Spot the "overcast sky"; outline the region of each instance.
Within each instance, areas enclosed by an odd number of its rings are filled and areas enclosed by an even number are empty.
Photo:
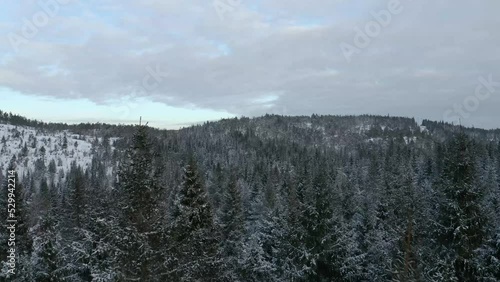
[[[198,0],[84,0],[20,0],[3,2],[0,15],[0,109],[48,121],[78,122],[95,121],[118,123],[136,122],[141,114],[152,126],[174,128],[195,122],[234,116],[253,116],[271,113],[290,115],[331,114],[388,114],[451,121],[486,128],[500,128],[500,1],[496,0],[357,0],[255,0]]]

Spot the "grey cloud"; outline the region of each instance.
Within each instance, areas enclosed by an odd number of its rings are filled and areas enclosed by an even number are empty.
[[[500,80],[500,35],[498,14],[500,2],[492,0],[473,2],[463,0],[417,1],[401,0],[404,10],[365,48],[348,63],[338,46],[342,41],[352,44],[355,26],[362,28],[372,17],[371,13],[386,8],[388,1],[352,1],[317,1],[313,2],[273,0],[264,2],[257,10],[250,1],[245,1],[224,20],[220,20],[210,1],[167,1],[123,2],[109,1],[79,5],[85,13],[78,17],[62,14],[39,36],[23,47],[22,52],[9,55],[9,59],[0,60],[0,84],[28,94],[70,98],[85,97],[97,103],[109,103],[115,98],[131,93],[173,106],[193,106],[227,111],[239,115],[257,115],[269,112],[291,114],[357,114],[366,113],[407,115],[424,118],[442,119],[445,111],[474,93],[478,77],[492,74],[496,82]],[[485,127],[500,127],[500,88],[463,123]],[[169,76],[162,77],[155,88],[145,91],[140,87],[148,68],[158,67]],[[0,24],[0,31],[12,32],[12,24]],[[0,42],[0,50],[9,50],[3,38]],[[108,18],[102,14],[116,15],[124,15],[118,18]],[[319,24],[306,24],[317,19]],[[275,97],[266,103],[265,97]]]

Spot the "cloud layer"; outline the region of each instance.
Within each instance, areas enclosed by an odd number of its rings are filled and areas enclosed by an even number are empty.
[[[484,99],[473,99],[479,78],[491,76],[494,82],[500,82],[500,32],[500,1],[403,0],[337,1],[320,0],[312,2],[292,0],[249,1],[245,0],[187,1],[175,0],[117,1],[26,0],[11,4],[0,15],[0,55],[0,85],[26,94],[71,99],[86,98],[98,104],[111,104],[122,96],[130,96],[180,107],[193,107],[224,111],[238,115],[259,115],[264,113],[297,114],[351,114],[368,113],[402,115],[456,121],[459,117],[465,124],[485,127],[500,127],[500,85],[493,84],[493,92]],[[397,4],[400,12],[384,18],[389,6]],[[373,28],[368,44],[360,45],[358,40]],[[355,47],[356,52],[347,57],[342,43]],[[30,23],[37,30],[29,34]]]

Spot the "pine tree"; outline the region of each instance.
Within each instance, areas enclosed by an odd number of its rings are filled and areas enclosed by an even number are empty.
[[[61,146],[63,150],[66,150],[68,147],[68,141],[66,133],[64,133],[64,134]]]
[[[327,180],[328,175],[325,162],[319,162],[319,166],[317,172],[313,174],[313,180],[309,181],[310,174],[306,168],[298,181],[296,201],[292,193],[290,200],[293,205],[297,205],[296,209],[290,211],[288,222],[287,240],[288,250],[290,250],[294,264],[288,267],[288,273],[294,275],[298,281],[325,281],[330,278],[338,279],[341,277],[340,270],[335,268],[333,248],[337,240],[334,228],[334,216],[332,206],[332,187]]]
[[[293,177],[292,177],[285,180],[283,184],[285,202],[286,212],[283,216],[285,217],[283,222],[284,234],[281,241],[280,256],[283,261],[281,265],[281,271],[283,279],[290,281],[298,281],[304,274],[300,259],[303,255],[302,250],[303,235],[304,231],[300,221],[300,214],[302,211],[300,205],[297,186],[299,185],[298,181]]]
[[[62,248],[59,244],[60,242],[60,232],[61,228],[59,218],[59,210],[57,204],[57,195],[54,190],[53,182],[50,186],[45,178],[40,181],[40,187],[36,199],[36,204],[34,207],[38,215],[36,224],[33,228],[32,234],[33,238],[33,251],[31,255],[33,274],[34,281],[63,281],[64,272],[61,268],[61,258],[59,255]]]
[[[483,194],[480,188],[476,183],[476,163],[474,148],[474,144],[469,137],[462,133],[455,136],[447,146],[447,153],[441,178],[441,185],[444,198],[441,207],[441,217],[439,233],[440,242],[448,254],[447,259],[453,264],[453,276],[446,279],[461,281],[475,281],[478,269],[476,269],[473,262],[476,256],[475,252],[481,245],[484,239],[484,235],[485,218],[482,213],[481,202]]]
[[[332,268],[332,257],[331,248],[336,239],[332,238],[333,232],[333,212],[331,204],[333,199],[331,193],[331,187],[328,186],[325,164],[321,163],[312,185],[312,195],[313,202],[311,202],[312,209],[308,217],[306,225],[307,236],[306,239],[306,246],[311,252],[311,259],[310,263],[311,271],[307,274],[308,279],[321,281],[334,275],[338,276]]]
[[[122,242],[127,242],[131,239],[124,239],[131,234],[121,226],[119,221],[122,211],[114,204],[116,197],[110,192],[115,190],[110,190],[106,185],[106,180],[107,176],[99,155],[96,155],[92,161],[92,165],[85,175],[86,183],[91,183],[86,188],[86,193],[84,198],[88,204],[84,205],[85,215],[82,228],[77,229],[76,236],[79,240],[72,243],[73,251],[71,258],[73,262],[79,262],[77,271],[83,281],[87,281],[91,279],[94,281],[116,281],[125,277],[121,276],[120,266],[120,262],[122,250],[128,250],[127,246],[123,246]]]
[[[416,206],[416,202],[418,201],[415,184],[413,169],[406,160],[398,166],[400,170],[399,174],[401,183],[400,193],[396,197],[400,202],[400,212],[398,215],[398,220],[400,227],[398,231],[400,239],[399,238],[394,270],[394,278],[398,281],[419,281],[418,262],[417,253],[418,255],[417,244],[417,223],[419,223],[418,212]]]
[[[58,245],[57,247],[58,234],[56,230],[57,224],[52,213],[47,214],[42,216],[39,223],[35,228],[35,232],[33,246],[33,252],[31,261],[33,262],[34,280],[42,282],[52,282],[63,281],[61,273],[58,271],[60,266],[58,254]]]
[[[221,259],[223,260],[223,275],[220,279],[226,281],[236,281],[240,280],[240,276],[242,271],[240,263],[243,247],[244,224],[243,217],[241,192],[235,176],[234,175],[230,181],[229,186],[225,191],[223,195],[223,200],[221,212],[221,224],[222,238],[220,250]]]
[[[189,163],[184,168],[183,182],[177,194],[173,214],[173,221],[169,236],[172,245],[171,252],[171,256],[168,261],[168,266],[165,276],[172,280],[179,281],[196,281],[202,279],[205,281],[217,281],[218,266],[216,261],[217,245],[217,235],[214,229],[214,222],[212,209],[207,197],[207,193],[198,172],[197,165],[191,156]]]
[[[83,171],[81,167],[77,166],[76,162],[73,162],[68,176],[68,184],[69,208],[68,212],[71,216],[72,226],[79,228],[83,227],[83,221],[86,216],[86,208],[87,202],[85,198],[87,193],[86,189],[85,176]]]
[[[23,157],[27,157],[29,152],[29,150],[27,146],[27,144],[28,143],[24,142],[24,145],[21,151],[21,156]]]
[[[137,131],[133,138],[133,145],[127,152],[126,160],[120,167],[118,176],[119,180],[118,184],[124,193],[126,203],[125,208],[130,221],[141,233],[152,232],[151,228],[156,227],[160,212],[158,208],[159,202],[162,198],[164,189],[160,184],[157,178],[157,171],[153,165],[153,157],[151,142],[149,139],[146,126],[139,126]]]
[[[49,164],[48,168],[48,172],[52,174],[55,174],[56,172],[56,164],[54,159],[52,159]]]
[[[42,215],[50,212],[52,208],[52,200],[51,198],[49,186],[46,178],[43,178],[40,182],[39,190],[37,194],[37,205]]]
[[[122,199],[119,204],[125,216],[123,224],[128,233],[129,241],[122,244],[125,249],[123,253],[122,264],[122,270],[127,279],[137,279],[146,280],[151,279],[159,259],[154,258],[159,255],[157,251],[161,244],[162,212],[160,208],[160,203],[164,194],[164,189],[160,184],[157,175],[158,172],[153,165],[153,160],[152,145],[147,133],[148,127],[140,124],[133,138],[131,148],[128,149],[125,161],[121,164],[118,175],[118,185],[122,193]]]

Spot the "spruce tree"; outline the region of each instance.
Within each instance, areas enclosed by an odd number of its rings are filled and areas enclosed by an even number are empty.
[[[221,213],[221,227],[222,237],[220,250],[221,258],[223,261],[223,275],[222,279],[226,281],[238,281],[242,272],[240,262],[243,249],[244,223],[243,217],[241,192],[235,176],[233,176],[230,181],[228,188],[224,192]]]
[[[476,179],[476,161],[473,142],[465,133],[460,133],[451,140],[447,145],[446,157],[444,161],[444,165],[440,180],[440,184],[444,197],[441,207],[441,218],[438,232],[440,241],[445,250],[445,258],[453,267],[452,276],[446,279],[461,281],[475,281],[478,274],[478,270],[473,263],[476,256],[475,251],[482,245],[484,238],[484,233],[485,219],[482,209],[481,204],[483,192],[477,184]]]
[[[202,279],[205,281],[217,281],[218,265],[216,260],[217,246],[217,235],[214,229],[214,222],[212,209],[208,199],[207,193],[200,177],[195,160],[191,157],[188,164],[184,167],[183,182],[176,196],[174,203],[173,220],[169,234],[170,242],[173,245],[169,249],[171,256],[168,261],[165,276],[169,279],[177,281],[198,281]]]
[[[312,199],[311,206],[312,208],[307,220],[306,229],[307,233],[306,238],[306,245],[311,253],[311,258],[310,265],[311,269],[307,277],[312,280],[324,281],[327,277],[331,277],[336,274],[332,266],[332,246],[335,242],[337,238],[333,238],[334,233],[333,226],[333,218],[331,186],[327,180],[328,177],[324,163],[320,163],[320,167],[312,183]]]
[[[77,166],[76,162],[73,162],[68,176],[68,183],[69,207],[68,213],[71,215],[72,225],[77,228],[82,228],[84,223],[83,221],[86,217],[86,210],[87,206],[86,195],[87,191],[86,190],[85,176],[83,171],[81,167]]]
[[[149,280],[157,269],[158,259],[158,249],[161,245],[163,212],[160,208],[160,202],[163,198],[163,188],[158,179],[156,170],[153,164],[154,155],[152,151],[152,144],[147,132],[149,127],[140,124],[132,140],[132,146],[127,150],[125,159],[119,168],[117,185],[120,189],[121,197],[119,204],[124,216],[122,224],[128,235],[121,245],[123,246],[122,270],[126,279],[134,279]]]
[[[52,213],[49,213],[41,217],[39,224],[36,226],[33,247],[33,252],[31,260],[33,263],[33,271],[34,281],[47,282],[65,281],[61,278],[62,275],[59,271],[60,262],[59,261],[57,240],[58,240],[57,224]]]

